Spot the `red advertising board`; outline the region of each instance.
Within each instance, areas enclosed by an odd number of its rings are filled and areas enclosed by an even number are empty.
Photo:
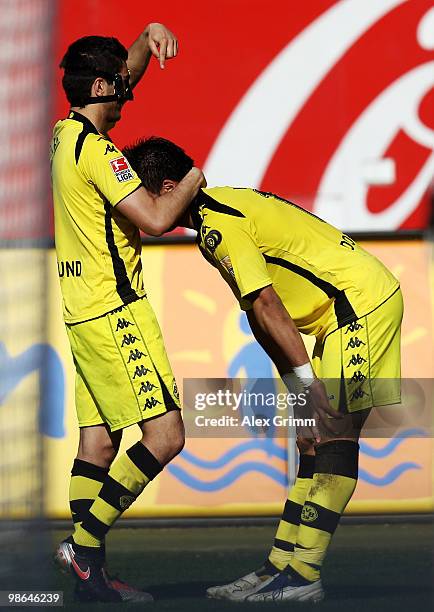
[[[260,0],[170,1],[158,6],[134,0],[122,6],[113,0],[62,0],[57,18],[56,63],[72,40],[88,34],[116,35],[127,47],[149,21],[162,21],[179,36],[180,54],[161,71],[156,60],[135,92],[136,100],[125,107],[123,120],[112,132],[113,139],[121,146],[140,136],[161,135],[177,141],[204,167],[210,185],[225,184],[260,187],[296,201],[347,231],[408,229],[423,228],[428,224],[432,199],[432,179],[434,172],[434,11],[431,0],[308,0],[302,3],[291,0],[277,0],[270,4]],[[68,108],[60,87],[61,74],[58,70],[56,116],[64,116]]]

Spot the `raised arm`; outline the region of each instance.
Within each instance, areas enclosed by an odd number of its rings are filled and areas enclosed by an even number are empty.
[[[131,87],[135,87],[142,77],[145,72],[151,57],[153,55],[159,60],[160,66],[163,69],[165,65],[165,60],[173,58],[177,55],[178,49],[178,42],[176,36],[167,28],[163,25],[158,23],[150,23],[131,46],[128,51],[128,56],[127,65],[130,72],[130,79]]]
[[[207,185],[202,172],[199,168],[193,167],[173,190],[157,197],[153,197],[146,191],[144,187],[140,187],[116,205],[117,210],[143,231],[153,236],[160,236],[165,232],[172,228],[179,217],[186,209],[201,187]]]

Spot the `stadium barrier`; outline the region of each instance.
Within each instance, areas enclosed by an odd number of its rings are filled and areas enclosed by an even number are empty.
[[[165,245],[160,243],[143,247],[143,266],[148,295],[161,324],[167,348],[180,389],[185,378],[254,377],[260,368],[263,376],[274,375],[273,366],[255,342],[229,289],[192,244]],[[180,517],[260,515],[280,514],[288,483],[287,440],[252,438],[189,438],[183,453],[163,471],[125,515],[131,517]],[[45,513],[50,518],[67,518],[69,514],[68,497],[69,474],[79,438],[74,406],[74,368],[61,313],[61,300],[54,249],[47,249],[48,285],[47,303],[48,335],[47,346],[37,348],[23,335],[8,339],[2,366],[5,371],[30,351],[43,350],[48,364],[42,389],[39,410],[39,426],[45,442]],[[409,420],[394,438],[366,439],[361,442],[360,478],[355,495],[346,511],[351,514],[428,512],[433,510],[433,441],[428,431],[415,431],[415,424]],[[405,302],[402,342],[403,377],[431,379],[434,371],[433,324],[433,245],[430,241],[401,239],[392,241],[369,241],[363,245],[383,261],[400,280]],[[27,386],[32,389],[41,372],[23,369],[0,406],[3,418],[12,418],[16,400]],[[121,448],[126,448],[137,440],[138,428],[130,427],[125,433]],[[15,256],[12,249],[0,249],[0,256],[7,270],[7,258]],[[11,510],[14,517],[20,517],[20,507]],[[14,282],[12,273],[4,281]],[[312,347],[311,339],[306,339],[308,348]],[[20,255],[26,260],[25,248]]]

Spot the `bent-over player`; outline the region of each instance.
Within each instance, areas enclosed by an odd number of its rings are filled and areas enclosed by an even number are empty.
[[[321,566],[340,518],[355,489],[358,476],[359,434],[371,407],[400,403],[400,331],[403,307],[399,283],[385,266],[339,230],[307,211],[276,195],[246,188],[216,187],[201,190],[177,224],[197,229],[197,243],[206,260],[218,270],[245,311],[255,337],[274,362],[282,378],[291,387],[289,376],[292,371],[308,392],[309,404],[320,427],[315,427],[298,438],[300,457],[298,476],[289,493],[271,552],[262,567],[229,584],[208,589],[207,596],[223,599],[258,601],[292,600],[319,601],[324,597],[320,578]],[[176,144],[160,138],[151,138],[128,148],[124,152],[149,193],[155,196],[172,192],[194,163]],[[311,363],[299,332],[315,336],[316,342]]]

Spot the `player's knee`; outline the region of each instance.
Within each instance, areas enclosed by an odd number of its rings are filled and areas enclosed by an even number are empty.
[[[176,426],[170,426],[163,431],[149,433],[145,431],[141,441],[163,466],[168,463],[182,451],[185,441],[184,429],[182,423],[181,423]]]
[[[314,441],[311,439],[305,438],[298,436],[296,442],[300,454],[314,455],[315,453]]]
[[[185,444],[185,436],[184,429],[179,428],[177,432],[175,433],[173,441],[172,450],[173,455],[172,458],[173,458],[179,454],[183,449]]]
[[[111,465],[117,454],[117,449],[110,445],[106,445],[102,450],[102,455],[104,459],[104,460],[107,464],[107,466]]]
[[[173,459],[181,452],[184,447],[185,441],[184,429],[180,427],[176,428],[172,428],[170,435],[166,440],[164,455],[164,462],[167,463]]]
[[[118,450],[110,441],[103,441],[95,439],[91,440],[81,440],[80,443],[77,458],[102,467],[109,467],[115,458]]]

